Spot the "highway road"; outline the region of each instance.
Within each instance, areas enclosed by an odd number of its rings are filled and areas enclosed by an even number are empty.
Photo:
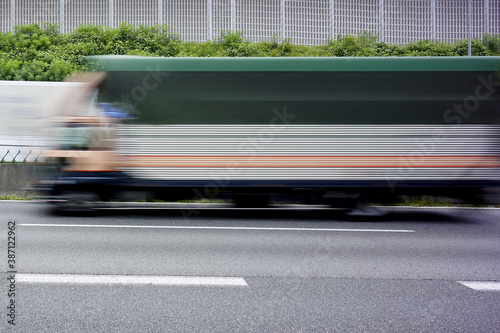
[[[381,217],[348,217],[331,210],[287,206],[276,209],[233,209],[224,205],[180,205],[114,204],[96,214],[83,217],[50,215],[42,203],[3,201],[0,205],[0,243],[2,255],[1,314],[0,331],[5,332],[500,332],[500,209],[387,207]]]

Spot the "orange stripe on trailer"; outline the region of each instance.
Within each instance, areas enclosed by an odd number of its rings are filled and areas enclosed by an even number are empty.
[[[496,156],[146,156],[126,156],[129,160],[122,164],[126,167],[206,167],[210,168],[221,167],[239,167],[274,168],[278,167],[291,168],[303,167],[317,168],[321,167],[330,168],[394,168],[398,167],[417,168],[425,167],[429,168],[452,167],[460,168],[495,167],[500,167],[500,157]]]
[[[400,158],[422,157],[417,155],[405,156],[401,155],[397,156],[391,155],[337,155],[333,156],[317,155],[273,155],[275,156],[268,155],[256,156],[234,155],[121,155],[125,158],[146,157],[156,158],[157,157],[181,158],[190,157],[203,157],[226,158],[239,158],[243,157],[256,158],[291,158],[289,157],[298,158],[322,158],[326,157],[339,158],[395,158]],[[428,158],[434,158],[438,157],[443,158],[443,157],[462,158],[474,157],[479,158],[500,158],[500,156],[492,155],[437,155],[435,156],[425,156]]]
[[[117,170],[116,169],[110,170],[94,170],[88,169],[90,170],[80,169],[64,169],[61,171],[68,172],[117,172]]]

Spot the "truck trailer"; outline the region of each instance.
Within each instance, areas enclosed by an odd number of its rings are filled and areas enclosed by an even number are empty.
[[[102,78],[96,85],[99,107],[97,113],[85,116],[68,114],[54,119],[60,129],[54,149],[47,152],[56,172],[42,182],[50,200],[62,206],[78,206],[83,202],[108,200],[119,197],[121,193],[146,193],[163,200],[218,198],[232,198],[239,206],[264,206],[277,197],[349,208],[361,201],[392,202],[402,195],[426,195],[456,197],[469,202],[478,202],[498,186],[500,159],[500,57],[253,58],[176,58],[121,56],[97,56],[88,58]]]

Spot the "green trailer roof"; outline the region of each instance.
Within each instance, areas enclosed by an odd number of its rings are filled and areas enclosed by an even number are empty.
[[[96,70],[115,71],[233,71],[341,71],[349,72],[375,71],[495,71],[500,70],[500,57],[316,57],[312,58],[296,57],[227,58],[175,57],[110,56],[89,56],[87,61],[94,66]]]

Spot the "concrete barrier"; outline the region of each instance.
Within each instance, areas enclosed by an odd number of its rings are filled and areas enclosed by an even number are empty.
[[[32,191],[24,189],[28,182],[34,178],[37,165],[29,163],[0,163],[0,196],[7,195],[28,196],[33,194]]]

